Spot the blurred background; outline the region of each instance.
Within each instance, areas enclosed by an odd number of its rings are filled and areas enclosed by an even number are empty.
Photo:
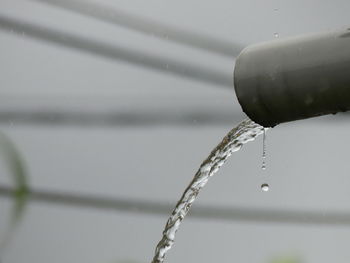
[[[0,262],[142,263],[151,261],[154,250],[170,212],[201,163],[227,132],[245,118],[235,97],[232,81],[234,60],[244,46],[254,43],[301,34],[349,27],[350,2],[346,0],[262,1],[231,0],[211,1],[188,0],[184,1],[32,0],[0,0],[0,236]],[[174,247],[168,254],[166,262],[326,263],[331,262],[344,263],[350,261],[350,216],[349,137],[350,125],[346,113],[279,125],[267,132],[267,170],[262,170],[262,136],[235,153],[201,193],[178,233]],[[261,192],[261,183],[270,184],[270,192]]]

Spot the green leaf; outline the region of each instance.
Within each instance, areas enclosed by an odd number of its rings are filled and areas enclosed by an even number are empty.
[[[0,132],[0,150],[5,160],[5,164],[7,165],[14,182],[14,201],[15,199],[14,208],[12,213],[11,220],[12,224],[16,224],[19,220],[23,214],[29,192],[29,189],[27,181],[27,173],[23,159],[20,153],[15,145],[9,137],[4,134],[5,133]]]

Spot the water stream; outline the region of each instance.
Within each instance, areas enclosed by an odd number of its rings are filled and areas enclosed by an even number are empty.
[[[171,215],[166,224],[162,238],[158,243],[152,263],[159,263],[163,262],[166,254],[171,248],[174,242],[176,233],[179,228],[182,221],[188,212],[191,206],[195,200],[199,192],[205,185],[211,176],[215,174],[233,152],[240,150],[243,145],[244,144],[255,139],[256,137],[264,132],[264,127],[263,127],[249,119],[245,119],[236,127],[231,130],[215,148],[210,154],[202,163],[199,169],[191,182],[184,192],[181,198],[176,205]]]

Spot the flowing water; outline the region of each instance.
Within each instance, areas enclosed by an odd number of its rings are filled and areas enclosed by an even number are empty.
[[[192,204],[195,200],[199,192],[205,185],[211,176],[215,174],[233,152],[240,150],[243,144],[253,140],[259,135],[264,132],[264,127],[260,126],[249,119],[245,119],[236,127],[231,130],[223,139],[203,162],[189,185],[184,192],[181,198],[178,202],[166,224],[162,238],[158,243],[152,263],[159,263],[163,262],[167,252],[172,246],[174,242],[176,232],[179,228],[182,221],[188,212]]]

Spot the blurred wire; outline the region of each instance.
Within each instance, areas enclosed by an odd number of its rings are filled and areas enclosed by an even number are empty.
[[[299,211],[288,210],[258,209],[237,208],[206,206],[196,205],[190,212],[190,218],[250,222],[271,223],[301,224],[299,225],[350,225],[350,214],[346,213]],[[170,204],[140,200],[121,199],[101,197],[63,192],[36,190],[29,190],[29,200],[44,203],[100,209],[128,212],[158,215],[169,215],[172,209]],[[9,187],[4,186],[0,186],[0,196],[10,198],[12,197],[15,190]]]
[[[243,47],[239,44],[215,38],[211,36],[189,31],[172,26],[159,23],[150,19],[130,14],[120,10],[94,3],[90,1],[62,0],[34,0],[58,7],[94,18],[106,22],[130,29],[138,32],[157,37],[163,40],[171,41],[190,46],[206,50],[232,59],[237,56]]]
[[[7,109],[0,107],[0,124],[7,125],[30,125],[84,127],[116,127],[120,128],[127,127],[144,127],[165,126],[192,127],[204,125],[218,126],[219,125],[230,126],[242,120],[245,116],[243,112],[225,107],[219,108],[211,107],[195,109],[187,109],[185,108],[180,111],[168,110],[164,109],[160,110],[138,109],[128,110],[102,111],[80,111],[64,109],[45,109],[43,108],[37,109]],[[318,118],[313,118],[313,122],[345,122],[349,117],[349,113],[339,113],[337,116],[329,115]]]
[[[169,58],[163,57],[153,54],[149,54],[128,48],[122,47],[115,44],[109,44],[87,38],[70,33],[52,29],[39,25],[32,24],[12,18],[0,15],[0,29],[9,32],[13,32],[18,34],[22,37],[25,35],[43,41],[95,55],[113,60],[126,62],[130,64],[157,71],[203,82],[225,87],[231,88],[233,84],[232,76],[215,70],[202,67],[202,66],[189,64]]]
[[[131,127],[140,126],[144,127],[153,126],[170,126],[168,125],[185,126],[214,125],[231,125],[236,122],[238,122],[244,117],[243,113],[209,109],[193,111],[186,111],[185,113],[169,111],[167,112],[163,110],[159,111],[138,111],[134,110],[131,112],[124,111],[112,112],[70,112],[66,110],[59,111],[45,110],[6,110],[0,109],[0,124],[14,124],[19,125],[23,124],[28,125],[41,125],[80,126],[91,126],[114,127]]]

